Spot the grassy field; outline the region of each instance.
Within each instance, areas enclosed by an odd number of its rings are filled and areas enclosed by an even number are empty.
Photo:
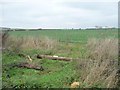
[[[91,42],[95,40],[99,41],[99,39],[113,39],[113,40],[118,38],[118,30],[42,30],[40,31],[13,31],[9,32],[9,36],[12,37],[12,41],[11,39],[8,40],[6,45],[7,47],[9,46],[10,47],[8,51],[4,51],[3,54],[3,63],[2,61],[3,67],[3,77],[2,75],[3,83],[3,88],[10,88],[8,87],[15,88],[70,88],[71,83],[75,82],[75,81],[79,82],[83,82],[82,81],[80,69],[75,69],[77,68],[76,61],[68,62],[63,61],[59,61],[44,59],[38,59],[34,57],[35,54],[54,55],[67,57],[84,59],[89,57],[87,43],[88,45],[91,39]],[[16,53],[23,53],[32,57],[33,61],[32,63],[35,63],[39,65],[43,65],[44,71],[42,71],[31,69],[12,67],[11,66],[12,64],[26,61],[25,57],[21,57]],[[106,87],[100,82],[94,83],[90,86],[87,82],[83,83],[79,86],[80,88],[85,87]],[[35,43],[31,42],[33,41],[37,43]],[[101,41],[101,43],[103,42],[105,41]],[[106,43],[109,44],[109,43],[110,42]],[[97,44],[100,45],[102,44]]]
[[[32,36],[37,37],[48,37],[52,39],[56,39],[60,41],[71,42],[79,42],[84,43],[90,38],[112,38],[110,37],[115,38],[119,37],[118,36],[118,30],[116,29],[112,29],[114,30],[48,30],[32,31],[22,31],[10,32],[10,35],[18,37],[23,37],[30,36],[34,37]]]

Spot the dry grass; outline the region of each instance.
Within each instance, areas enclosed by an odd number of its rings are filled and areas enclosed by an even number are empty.
[[[88,40],[87,48],[88,47],[89,47],[88,50],[88,52],[90,52],[89,58],[92,59],[98,59],[96,60],[100,59],[98,60],[111,59],[118,59],[118,39],[100,39],[98,40],[94,39],[90,39],[92,40]]]
[[[17,53],[20,51],[25,50],[26,50],[30,49],[28,50],[33,49],[40,49],[51,50],[55,48],[58,44],[59,43],[55,40],[50,39],[47,37],[42,38],[38,37],[23,37],[25,38],[21,37],[22,38],[18,37],[20,38],[11,37],[7,38],[7,39],[5,43],[5,47],[8,49]]]
[[[84,84],[86,84],[85,88],[86,87],[93,87],[97,85],[98,86],[100,86],[104,88],[112,88],[117,87],[118,83],[118,53],[118,39],[106,39],[102,40],[92,39],[93,40],[89,40],[87,45],[88,49],[88,53],[89,53],[88,57],[85,58],[85,60],[81,60],[77,61],[78,65],[77,63],[77,70],[78,68],[80,72],[81,82]]]

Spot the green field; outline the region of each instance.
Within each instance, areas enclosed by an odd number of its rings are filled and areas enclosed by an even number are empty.
[[[69,57],[76,58],[83,58],[87,56],[87,52],[86,45],[89,39],[95,38],[99,39],[112,38],[118,38],[118,31],[117,29],[115,30],[51,30],[31,31],[13,31],[9,32],[9,35],[16,38],[24,37],[24,38],[29,36],[30,37],[36,37],[38,38],[47,37],[51,39],[56,40],[59,42],[59,45],[51,49],[44,47],[41,48],[43,49],[30,49],[22,50],[21,52],[25,54],[29,55],[34,58],[33,62],[43,66],[45,70],[44,71],[40,71],[32,69],[19,68],[15,67],[14,68],[10,66],[10,65],[14,63],[18,63],[20,61],[25,61],[25,58],[18,56],[15,52],[11,52],[7,51],[3,52],[3,62],[2,60],[3,68],[3,77],[2,75],[3,83],[3,88],[9,88],[7,87],[18,88],[62,88],[69,88],[71,83],[75,81],[79,81],[80,83],[80,77],[76,70],[75,62],[74,61],[70,62],[61,61],[57,61],[45,59],[37,59],[33,57],[36,54],[42,54],[53,55]],[[97,85],[93,85],[89,87],[101,87],[103,86]],[[85,86],[85,84],[84,84],[79,87],[81,88]]]
[[[116,29],[112,29],[114,30],[48,30],[32,31],[20,31],[10,32],[10,35],[18,37],[23,37],[30,36],[34,37],[32,36],[37,37],[48,37],[54,39],[56,39],[60,41],[71,42],[79,42],[83,43],[85,42],[90,38],[112,38],[110,37],[115,38],[119,37],[118,36],[118,30]]]

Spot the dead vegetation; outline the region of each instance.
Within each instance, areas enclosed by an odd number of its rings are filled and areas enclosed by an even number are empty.
[[[0,47],[2,50],[6,48],[5,45],[6,42],[9,36],[8,31],[2,31],[1,29],[0,34],[0,40],[1,44],[0,42]]]
[[[6,42],[9,36],[8,31],[4,31],[4,33],[2,30],[2,46],[4,47],[5,46],[5,42]]]
[[[26,37],[21,39],[23,40],[22,48],[26,49],[24,48],[38,49],[54,49],[55,46],[56,48],[57,42],[56,40],[49,39],[51,38],[46,37],[42,38],[44,37]]]
[[[0,30],[0,49],[2,49],[2,32]]]
[[[119,78],[117,77],[119,77],[118,68],[118,39],[106,39],[102,40],[92,39],[93,40],[89,40],[87,45],[88,49],[88,53],[89,53],[88,57],[87,57],[83,60],[78,60],[77,63],[77,68],[80,74],[80,81],[87,86],[84,87],[89,87],[100,86],[104,88],[113,88],[118,87]]]
[[[42,38],[43,37],[21,37],[17,38],[10,36],[12,37],[8,37],[4,42],[4,46],[5,46],[7,50],[17,53],[18,53],[24,50],[32,50],[32,49],[36,50],[40,49],[45,50],[43,49],[47,50],[51,50],[55,49],[55,48],[58,44],[57,40],[53,40],[46,37]]]

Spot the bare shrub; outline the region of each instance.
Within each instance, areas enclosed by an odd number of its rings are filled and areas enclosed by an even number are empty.
[[[8,31],[1,31],[0,36],[1,37],[0,40],[2,43],[1,45],[3,46],[0,46],[0,47],[5,48],[6,48],[6,44],[5,46],[6,42],[5,44],[6,41],[9,37]]]
[[[0,49],[2,49],[2,32],[0,30]]]
[[[118,39],[106,39],[102,40],[104,39],[99,40],[95,39],[91,39],[93,40],[89,40],[87,45],[88,53],[89,53],[88,58],[87,56],[84,60],[80,60],[76,62],[78,63],[77,66],[78,70],[79,68],[80,73],[80,77],[81,81],[83,84],[88,84],[84,87],[91,87],[96,85],[100,86],[104,88],[112,88],[117,87],[118,83]]]

